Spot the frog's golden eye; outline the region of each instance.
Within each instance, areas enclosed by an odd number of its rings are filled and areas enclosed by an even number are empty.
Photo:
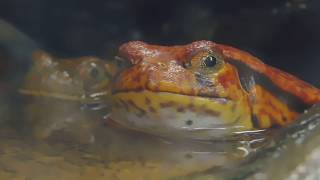
[[[85,61],[87,62],[83,62],[80,66],[79,72],[82,79],[85,79],[89,81],[95,80],[93,81],[99,81],[109,77],[110,76],[104,67],[104,65],[100,63],[98,63],[94,61]]]
[[[99,70],[97,66],[95,65],[97,64],[92,63],[91,62],[92,66],[89,73],[92,78],[97,79],[98,79],[100,74],[101,74],[101,70]]]
[[[213,52],[209,51],[202,51],[197,53],[188,61],[188,62],[184,64],[184,67],[187,67],[191,69],[195,69],[202,70],[200,69],[211,71],[213,71],[221,68],[224,63],[224,61],[221,55],[218,53]],[[186,65],[187,64],[189,65]]]
[[[96,90],[100,90],[102,87],[106,87],[111,83],[112,77],[112,76],[105,67],[105,65],[103,62],[99,61],[96,59],[90,59],[92,60],[85,59],[87,60],[80,64],[78,72],[78,75],[80,79],[83,84],[83,86],[87,92],[91,92]]]

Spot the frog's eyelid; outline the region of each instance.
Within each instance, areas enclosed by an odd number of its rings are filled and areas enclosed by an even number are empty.
[[[214,51],[212,49],[208,48],[199,48],[201,49],[196,49],[194,50],[189,53],[189,57],[191,57],[191,58],[195,56],[200,53],[206,53],[211,54],[209,53],[214,53]]]
[[[205,50],[201,49],[201,50],[194,51],[191,53],[190,54],[188,57],[186,62],[185,63],[185,64],[189,63],[193,64],[190,62],[196,58],[199,60],[200,60],[206,57],[212,53],[210,50]]]

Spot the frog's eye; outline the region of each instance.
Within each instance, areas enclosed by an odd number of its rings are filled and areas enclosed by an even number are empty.
[[[91,62],[89,65],[88,70],[88,74],[91,78],[96,80],[100,80],[106,78],[104,77],[109,75],[104,68],[105,67],[101,65],[94,62]]]
[[[216,57],[211,54],[208,54],[210,55],[204,57],[202,61],[203,61],[203,64],[207,67],[213,67],[217,65],[218,63],[218,61]]]
[[[110,85],[112,78],[111,73],[105,68],[105,64],[100,60],[92,59],[90,60],[86,59],[86,61],[82,62],[79,68],[79,77],[86,91],[89,92],[100,90]]]
[[[85,79],[89,81],[98,81],[102,80],[106,78],[109,78],[109,75],[106,69],[105,69],[103,64],[95,62],[96,61],[85,61],[87,62],[83,62],[80,66],[80,68],[79,72],[82,79]]]
[[[101,70],[93,63],[89,73],[92,78],[97,79],[98,79],[101,72]]]
[[[218,53],[213,52],[209,51],[200,51],[193,55],[190,60],[186,63],[185,62],[184,67],[188,67],[190,69],[199,70],[214,71],[221,68],[224,63],[224,61],[221,55]]]

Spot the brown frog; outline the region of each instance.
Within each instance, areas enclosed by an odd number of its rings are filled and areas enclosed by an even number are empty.
[[[24,83],[19,92],[25,96],[27,100],[24,108],[26,124],[26,131],[32,131],[35,136],[40,139],[44,139],[57,136],[50,136],[54,133],[64,139],[70,137],[79,142],[90,142],[94,140],[94,128],[102,124],[101,120],[105,113],[109,111],[108,109],[110,98],[109,96],[112,78],[117,71],[116,67],[113,63],[109,63],[99,58],[91,56],[84,57],[63,59],[54,57],[43,51],[37,50],[33,55],[33,66],[26,75]]]
[[[91,56],[76,58],[65,59],[55,58],[43,51],[36,51],[33,56],[34,64],[26,76],[25,81],[20,91],[22,94],[31,95],[39,97],[49,97],[67,100],[86,102],[95,101],[107,96],[110,90],[112,78],[116,71],[116,66],[111,63],[106,63],[101,59]]]

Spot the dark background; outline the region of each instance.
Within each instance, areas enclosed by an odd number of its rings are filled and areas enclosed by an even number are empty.
[[[117,48],[121,43],[132,40],[142,40],[150,43],[163,44],[182,44],[204,39],[234,46],[252,53],[267,63],[291,73],[320,87],[320,4],[318,0],[266,0],[262,1],[252,0],[207,0],[201,1],[197,0],[187,1],[177,0],[173,1],[129,0],[116,1],[98,0],[93,1],[81,0],[0,0],[0,18],[11,23],[34,40],[43,48],[57,55],[64,57],[86,55],[95,55],[112,58],[116,53]]]

